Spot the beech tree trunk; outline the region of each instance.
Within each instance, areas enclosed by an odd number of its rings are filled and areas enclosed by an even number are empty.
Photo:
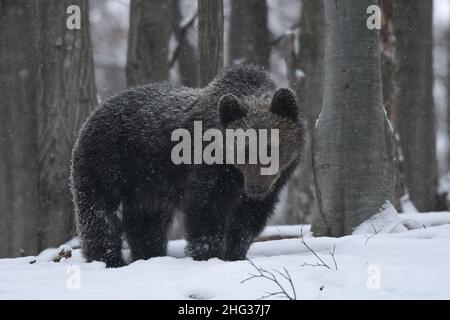
[[[383,108],[380,63],[379,30],[369,30],[366,25],[366,11],[368,6],[378,3],[374,0],[324,1],[327,30],[325,65],[324,103],[315,132],[313,144],[313,158],[320,214],[313,219],[312,230],[315,235],[328,236],[341,236],[351,234],[358,225],[379,212],[386,201],[394,203],[394,166],[393,137]]]
[[[323,0],[303,0],[302,3],[300,27],[299,60],[299,68],[304,72],[304,77],[299,84],[298,92],[306,118],[308,141],[310,141],[314,131],[314,127],[322,106],[323,94],[323,76],[325,28]],[[318,208],[312,164],[311,144],[309,142],[304,150],[303,161],[292,177],[288,185],[288,192],[286,204],[286,219],[289,224],[311,223],[311,217],[318,214]]]
[[[10,257],[35,254],[50,246],[57,246],[73,236],[73,210],[68,181],[71,151],[80,126],[96,103],[95,83],[91,41],[89,31],[88,0],[56,0],[24,1],[3,1],[0,5],[0,62],[3,68],[0,74],[0,111],[2,115],[0,119],[0,257]],[[68,29],[66,22],[72,13],[67,14],[67,7],[77,5],[80,9],[81,29]]]
[[[39,27],[39,12],[38,3],[34,1],[5,0],[0,3],[0,64],[1,68],[0,77],[0,147],[0,258],[33,255],[37,253],[38,249],[37,227],[39,211],[37,186],[39,177],[38,170],[38,132],[37,111],[39,107],[39,63]]]
[[[173,0],[131,0],[130,5],[130,22],[128,42],[127,64],[126,68],[127,84],[129,87],[168,79],[169,73],[168,62],[169,42],[172,32]]]
[[[410,198],[419,211],[431,211],[436,208],[437,178],[436,136],[434,103],[433,96],[433,69],[432,50],[433,46],[432,21],[433,1],[418,1],[396,0],[394,4],[394,30],[396,38],[396,55],[397,69],[395,78],[397,89],[395,101],[396,126],[400,136],[405,165],[405,179]]]
[[[198,73],[199,87],[204,87],[223,69],[223,23],[224,19],[223,10],[223,0],[198,0],[198,54],[199,58],[198,65]]]
[[[268,28],[268,10],[266,0],[231,0],[230,30],[229,35],[229,54],[230,64],[243,63],[249,63],[258,65],[268,69],[270,65],[270,55],[271,49],[270,38],[270,32]]]
[[[38,111],[39,135],[39,183],[38,187],[40,212],[40,248],[44,248],[57,246],[71,238],[74,232],[72,200],[68,183],[71,152],[80,127],[97,103],[92,46],[90,34],[88,0],[40,0],[41,22],[41,36],[40,40],[41,56],[41,99]],[[65,12],[70,5],[76,5],[80,7],[81,28],[71,30],[67,28],[66,21],[69,15]]]

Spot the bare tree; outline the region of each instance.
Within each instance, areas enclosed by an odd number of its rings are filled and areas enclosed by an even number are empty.
[[[400,135],[405,163],[405,179],[410,198],[420,212],[434,210],[436,206],[437,180],[436,136],[434,102],[433,97],[432,41],[433,37],[432,30],[432,21],[433,1],[418,1],[396,0],[394,4],[394,30],[396,38],[396,58],[397,68],[395,80],[397,88],[397,94],[395,98],[396,127]]]
[[[354,228],[378,212],[386,201],[394,202],[394,191],[393,138],[382,103],[380,64],[379,31],[375,29],[368,29],[366,22],[366,10],[371,5],[377,4],[377,0],[342,0],[340,1],[324,1],[327,32],[325,67],[324,102],[315,133],[313,144],[313,165],[315,174],[320,214],[313,219],[312,230],[315,235],[340,236],[351,234]]]
[[[92,47],[90,34],[88,0],[40,0],[41,20],[40,33],[41,69],[41,89],[40,104],[38,109],[39,171],[39,182],[38,186],[40,215],[40,249],[58,245],[72,236],[73,232],[73,207],[68,182],[71,151],[79,129],[81,125],[96,105],[96,93]],[[65,25],[69,16],[66,12],[71,5],[77,5],[80,9],[80,29],[70,29]]]
[[[127,86],[133,86],[168,79],[168,62],[169,42],[172,32],[173,0],[156,0],[152,1],[144,0],[131,0],[130,7],[130,22],[126,71],[127,79]]]
[[[448,26],[447,35],[447,86],[447,133],[448,131],[447,136],[450,142],[450,25]],[[450,170],[450,149],[449,147],[448,158],[448,170]]]
[[[71,150],[79,127],[96,103],[92,49],[89,31],[88,0],[42,0],[35,1],[2,2],[1,28],[0,39],[1,43],[0,60],[5,69],[0,76],[1,97],[0,108],[2,114],[0,125],[0,256],[13,256],[34,254],[46,247],[58,245],[72,236],[72,203],[69,190],[68,181]],[[67,10],[72,4],[80,8],[80,29],[69,29],[65,23],[69,17]]]
[[[97,88],[97,95],[102,101],[123,90],[127,87],[126,80],[125,64],[122,58],[124,48],[127,44],[129,22],[122,17],[129,15],[129,4],[127,1],[93,0],[89,0],[90,17],[96,17],[90,21],[90,31],[93,44],[93,50],[95,65],[95,72]],[[122,12],[116,11],[111,4],[116,4],[119,8],[122,7]]]
[[[406,191],[404,167],[404,159],[399,135],[396,127],[395,100],[395,70],[396,66],[395,59],[395,39],[393,27],[393,0],[380,0],[380,4],[382,15],[380,35],[381,55],[381,68],[382,80],[383,102],[389,119],[393,127],[395,135],[395,169],[396,173],[395,192],[395,206],[397,210],[401,211],[401,198],[405,195]]]
[[[198,73],[199,87],[204,87],[220,72],[223,67],[223,22],[224,18],[223,11],[223,0],[198,0],[198,54],[199,58],[198,67]]]
[[[270,67],[271,37],[268,27],[268,10],[266,0],[231,0],[230,30],[229,35],[229,50],[230,64],[241,63],[250,63],[259,65],[267,69]]]
[[[194,15],[185,25],[181,25],[182,21],[182,16],[180,10],[180,0],[173,1],[173,29],[178,45],[171,62],[173,64],[177,58],[179,69],[181,84],[191,87],[197,87],[197,54],[195,49],[189,41],[188,36],[190,29],[194,23],[197,15]]]
[[[36,254],[38,249],[37,233],[38,217],[39,212],[37,187],[38,183],[38,142],[36,138],[38,134],[37,112],[39,105],[39,95],[38,87],[40,80],[38,67],[39,53],[39,14],[38,3],[34,1],[27,1],[5,0],[0,3],[0,63],[1,67],[0,78],[0,220],[0,258]]]
[[[299,66],[304,74],[304,78],[300,82],[298,88],[298,94],[301,100],[302,108],[305,112],[308,138],[308,142],[314,131],[314,126],[322,107],[323,87],[324,41],[325,34],[325,30],[323,0],[302,0],[301,19],[300,25],[299,62]],[[294,174],[288,185],[288,192],[286,204],[286,219],[288,224],[310,223],[311,217],[318,214],[318,205],[316,197],[314,179],[312,167],[312,161],[311,144],[307,144],[304,153],[304,160]]]

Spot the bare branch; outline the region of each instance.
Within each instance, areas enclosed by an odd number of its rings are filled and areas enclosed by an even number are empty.
[[[329,253],[331,256],[332,257],[335,268],[335,270],[338,270],[338,266],[336,261],[335,258],[335,253],[336,245],[334,245],[332,251],[329,252]]]
[[[272,296],[276,296],[283,295],[285,294],[282,292],[276,292],[272,293],[266,292],[266,295],[262,296],[259,298],[258,299],[258,300],[262,300],[268,298]]]
[[[243,283],[256,278],[260,278],[268,280],[274,283],[281,290],[276,292],[266,292],[266,295],[260,297],[260,299],[265,299],[272,296],[283,296],[290,300],[296,300],[297,298],[295,288],[291,277],[289,273],[285,267],[283,273],[277,270],[272,270],[287,280],[290,286],[292,293],[289,293],[284,286],[275,275],[274,273],[261,267],[256,266],[252,260],[248,260],[250,264],[259,274],[251,274],[250,272],[250,277],[245,279],[240,282]]]
[[[185,36],[187,32],[193,25],[196,19],[197,19],[198,13],[196,12],[193,16],[185,25],[180,27],[178,37],[178,42],[177,47],[176,47],[172,56],[169,61],[169,69],[173,67],[175,63],[178,59],[180,52],[185,40]]]
[[[295,30],[300,27],[300,23],[297,23],[293,25],[287,30],[282,34],[276,37],[271,41],[271,45],[274,46],[278,45],[283,39],[286,35],[287,34]]]
[[[373,222],[371,222],[371,225],[374,231],[374,233],[373,234],[368,236],[366,235],[365,247],[367,245],[368,241],[379,233],[379,229],[378,231],[373,224]]]
[[[303,232],[303,224],[301,228],[300,238],[303,245],[320,261],[320,264],[315,265],[317,266],[321,266],[325,267],[329,269],[331,269],[316,253],[310,246],[309,248],[309,246],[304,239]],[[305,263],[304,265],[310,265]]]
[[[301,228],[300,237],[302,244],[316,257],[319,262],[315,264],[304,263],[300,266],[302,266],[325,267],[329,269],[331,269],[331,267],[327,264],[325,262],[322,258],[320,258],[318,254],[308,245],[304,239],[303,232],[303,225]],[[329,253],[332,258],[334,265],[335,270],[338,270],[338,266],[336,261],[335,258],[335,251],[336,245],[334,245],[332,251],[329,251]]]

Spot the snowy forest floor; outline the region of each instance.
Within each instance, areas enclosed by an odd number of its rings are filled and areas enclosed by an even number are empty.
[[[74,250],[71,258],[63,259],[58,263],[51,261],[59,249],[47,249],[38,256],[9,259],[0,259],[0,299],[255,299],[280,291],[276,283],[267,279],[255,278],[242,282],[253,274],[258,274],[255,266],[268,271],[275,277],[290,296],[295,296],[289,282],[280,274],[291,276],[297,299],[450,299],[450,212],[400,214],[397,218],[403,229],[398,229],[396,225],[387,232],[371,232],[364,228],[353,235],[340,238],[313,238],[309,231],[310,226],[289,226],[267,227],[262,236],[266,240],[253,243],[248,255],[254,266],[248,261],[225,262],[218,259],[198,262],[184,256],[184,239],[169,242],[168,256],[139,261],[118,269],[106,269],[104,264],[99,262],[84,263],[79,249]],[[285,295],[271,295],[271,299],[287,299]],[[77,245],[74,239],[70,245]]]

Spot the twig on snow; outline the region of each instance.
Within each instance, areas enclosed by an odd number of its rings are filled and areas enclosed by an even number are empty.
[[[366,237],[365,246],[367,245],[368,241],[379,233],[379,229],[378,231],[373,224],[373,222],[371,222],[371,225],[374,231],[374,233],[373,234],[368,236],[367,234]]]
[[[283,268],[284,273],[274,269],[272,272],[256,265],[252,260],[248,260],[251,265],[257,272],[257,274],[251,274],[251,272],[249,277],[241,281],[242,284],[248,281],[256,278],[260,278],[268,280],[274,283],[279,289],[279,291],[273,292],[265,292],[266,294],[258,299],[265,299],[274,296],[283,296],[290,300],[296,300],[297,298],[295,288],[291,277],[289,273],[286,268]],[[275,274],[276,273],[283,278],[289,283],[290,289],[289,291],[280,281]]]
[[[303,266],[324,267],[325,267],[329,269],[332,269],[306,242],[303,235],[303,225],[301,228],[300,236],[301,242],[316,258],[319,262],[315,264],[305,263],[301,265]],[[335,270],[338,270],[338,266],[336,261],[335,258],[335,249],[336,245],[334,245],[332,251],[329,251],[329,253],[333,259]]]

